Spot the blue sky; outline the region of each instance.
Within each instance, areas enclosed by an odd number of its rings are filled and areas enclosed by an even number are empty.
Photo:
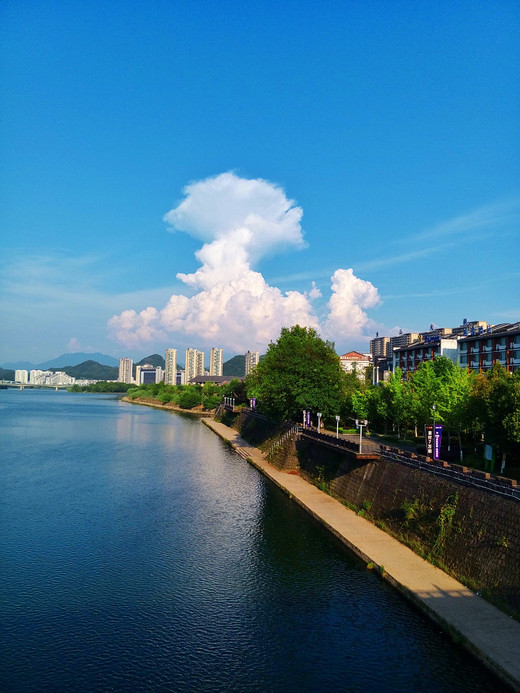
[[[351,349],[367,350],[372,336],[461,324],[463,318],[499,323],[520,320],[520,132],[520,6],[514,1],[430,2],[219,2],[24,2],[5,0],[0,11],[1,164],[0,363],[19,360],[42,361],[67,351],[94,351],[137,358],[169,348],[224,346],[226,357],[266,346],[289,322],[307,323],[335,342],[339,354]]]

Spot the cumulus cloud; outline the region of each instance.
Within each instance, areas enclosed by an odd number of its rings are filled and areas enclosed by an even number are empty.
[[[247,180],[230,172],[185,186],[183,201],[163,217],[173,231],[182,231],[204,243],[195,254],[201,265],[193,274],[178,273],[176,277],[197,293],[192,296],[172,295],[165,307],[160,310],[150,307],[139,313],[130,309],[112,317],[108,329],[118,341],[127,346],[135,346],[181,335],[194,337],[198,343],[217,344],[229,349],[240,350],[265,347],[272,339],[276,339],[282,327],[297,324],[315,328],[331,339],[347,336],[360,336],[369,323],[363,309],[371,307],[379,300],[377,290],[368,282],[356,278],[351,270],[337,270],[332,277],[332,295],[328,303],[329,313],[322,327],[312,303],[322,296],[314,281],[307,292],[283,291],[267,283],[261,274],[253,269],[255,263],[267,255],[287,249],[301,249],[306,247],[301,226],[302,209],[289,199],[280,187],[262,179]]]

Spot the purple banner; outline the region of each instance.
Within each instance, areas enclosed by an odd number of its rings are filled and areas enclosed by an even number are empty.
[[[434,459],[439,459],[442,435],[442,431],[443,425],[435,425],[434,440]]]

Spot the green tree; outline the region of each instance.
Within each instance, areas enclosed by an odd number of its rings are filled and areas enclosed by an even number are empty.
[[[201,402],[201,398],[199,390],[197,386],[189,385],[183,389],[178,398],[178,406],[183,409],[190,409],[200,404]]]
[[[344,379],[344,375],[333,344],[322,340],[314,329],[297,326],[283,328],[280,336],[276,343],[271,343],[264,357],[247,380],[248,395],[256,397],[259,410],[274,418],[300,420],[304,409],[311,409],[314,413],[322,412],[324,419],[331,418],[340,411]]]

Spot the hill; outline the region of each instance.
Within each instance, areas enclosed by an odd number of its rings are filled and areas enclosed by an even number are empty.
[[[14,381],[15,373],[15,371],[11,369],[0,368],[0,380]]]
[[[223,363],[223,375],[228,376],[245,376],[245,355],[236,355],[227,361]]]
[[[165,367],[165,361],[164,357],[158,354],[153,354],[144,358],[140,361],[134,364],[134,366],[141,366],[147,364],[154,366],[159,366],[164,369]]]
[[[43,370],[50,370],[54,369],[63,370],[67,367],[76,366],[84,363],[88,361],[95,362],[101,365],[114,367],[119,365],[119,361],[117,358],[97,352],[93,353],[75,352],[77,353],[66,353],[53,359],[38,364],[36,368]]]
[[[88,360],[73,366],[66,366],[59,368],[49,368],[52,372],[61,371],[66,373],[69,375],[78,379],[99,380],[117,380],[119,372],[118,367],[115,367],[104,365],[92,360]]]

